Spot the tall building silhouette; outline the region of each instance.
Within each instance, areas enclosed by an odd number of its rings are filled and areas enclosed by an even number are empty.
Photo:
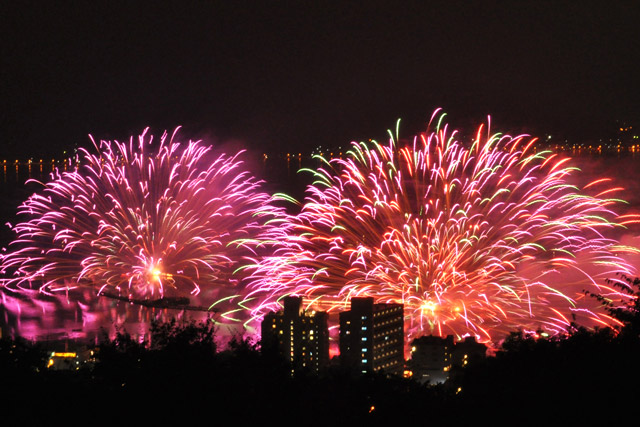
[[[341,364],[357,372],[363,373],[384,371],[385,373],[402,375],[404,368],[404,320],[402,304],[374,304],[373,298],[352,298],[351,303],[351,310],[340,313],[340,356]]]
[[[292,364],[292,369],[306,369],[317,372],[328,365],[329,359],[329,347],[328,316],[326,312],[307,312],[302,307],[302,297],[284,297],[284,309],[277,312],[273,312],[266,314],[261,324],[262,348],[264,352],[274,352],[279,354]]]

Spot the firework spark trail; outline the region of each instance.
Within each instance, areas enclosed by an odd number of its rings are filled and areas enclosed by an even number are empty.
[[[257,320],[267,311],[279,309],[279,299],[288,294],[303,295],[312,307],[331,311],[347,309],[352,296],[373,296],[376,302],[404,303],[408,336],[427,334],[471,334],[487,341],[517,328],[544,329],[551,332],[565,331],[574,318],[593,324],[613,325],[614,320],[585,301],[584,290],[616,297],[622,296],[603,283],[618,272],[633,274],[634,268],[625,261],[625,255],[639,253],[636,248],[624,246],[608,236],[611,231],[637,221],[637,216],[618,217],[612,209],[620,200],[611,198],[607,188],[597,196],[589,196],[568,182],[576,169],[555,154],[535,151],[535,139],[524,136],[491,135],[482,125],[469,145],[457,140],[457,133],[439,122],[434,129],[416,137],[412,146],[400,146],[392,134],[388,145],[354,143],[346,159],[317,157],[322,165],[312,172],[316,181],[308,187],[305,203],[285,244],[254,267],[252,287],[246,297]],[[607,181],[595,181],[588,190],[597,190]]]
[[[19,216],[27,218],[13,227],[17,236],[0,262],[4,286],[15,291],[36,289],[49,294],[76,288],[93,288],[96,293],[106,291],[136,298],[159,298],[170,295],[198,295],[210,303],[229,293],[239,292],[244,276],[243,267],[281,237],[282,209],[274,206],[272,196],[260,191],[261,181],[256,180],[245,170],[238,156],[219,155],[215,159],[208,146],[192,141],[185,145],[174,142],[177,130],[170,136],[165,132],[156,149],[152,149],[153,137],[144,132],[135,142],[133,137],[127,142],[93,141],[97,154],[82,149],[82,165],[74,172],[55,173],[40,193],[34,194],[19,207]]]

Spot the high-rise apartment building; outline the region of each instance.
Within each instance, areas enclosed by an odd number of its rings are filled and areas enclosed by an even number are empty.
[[[302,309],[302,297],[285,297],[283,310],[266,314],[261,324],[262,346],[262,351],[274,351],[281,355],[292,364],[292,369],[307,369],[317,372],[328,365],[329,359],[329,347],[328,316],[326,312],[309,312]]]
[[[404,317],[402,304],[374,304],[373,298],[352,298],[351,303],[351,310],[340,313],[340,343],[339,341],[341,363],[345,366],[362,373],[383,371],[392,374],[402,375],[404,368]]]

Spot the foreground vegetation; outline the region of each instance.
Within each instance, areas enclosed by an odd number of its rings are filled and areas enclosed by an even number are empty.
[[[38,425],[54,423],[103,425],[119,422],[180,422],[204,419],[210,424],[218,424],[231,415],[235,423],[276,421],[280,424],[343,425],[351,423],[372,425],[408,421],[437,425],[456,425],[484,420],[496,424],[538,425],[563,419],[568,423],[625,420],[635,407],[637,396],[635,388],[639,383],[640,329],[639,304],[637,298],[634,304],[626,308],[608,307],[611,314],[623,322],[621,328],[592,330],[572,327],[565,336],[551,337],[515,332],[509,336],[496,356],[453,372],[448,383],[436,386],[422,385],[410,379],[378,375],[354,376],[335,366],[318,375],[298,371],[294,376],[282,360],[260,353],[258,344],[238,337],[225,349],[216,349],[214,324],[210,323],[168,323],[153,325],[150,343],[137,343],[123,330],[113,339],[105,338],[98,349],[97,363],[72,371],[56,371],[45,368],[49,356],[38,345],[19,340],[0,339],[0,364],[2,419],[25,425]],[[618,282],[636,297],[640,280]]]

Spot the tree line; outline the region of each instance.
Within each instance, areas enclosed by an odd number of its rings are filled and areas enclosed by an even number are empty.
[[[335,365],[320,374],[296,370],[272,353],[260,352],[260,343],[243,337],[234,337],[226,348],[217,348],[215,324],[211,321],[153,323],[148,342],[138,343],[125,330],[118,330],[112,339],[106,335],[96,349],[96,362],[73,371],[54,371],[45,367],[49,354],[37,343],[5,338],[0,340],[1,419],[33,424],[50,422],[57,417],[68,423],[180,421],[204,419],[219,422],[230,413],[238,424],[307,419],[313,425],[360,423],[376,424],[428,420],[436,425],[455,425],[489,418],[493,424],[539,425],[544,422],[563,420],[567,422],[626,420],[635,407],[640,376],[638,361],[640,353],[640,280],[622,277],[610,283],[629,294],[629,305],[620,307],[597,295],[589,295],[599,299],[612,317],[620,321],[620,327],[588,329],[573,324],[564,335],[548,335],[515,331],[506,338],[496,355],[454,370],[445,384],[431,385],[382,373],[355,375]]]

